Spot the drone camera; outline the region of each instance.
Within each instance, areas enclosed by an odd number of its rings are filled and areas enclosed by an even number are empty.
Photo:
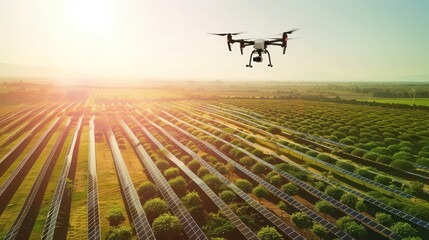
[[[262,62],[263,58],[262,60],[262,56],[255,56],[257,57],[253,57],[253,61],[255,62],[259,62],[258,63]]]

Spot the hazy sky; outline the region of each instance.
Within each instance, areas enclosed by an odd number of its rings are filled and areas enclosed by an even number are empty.
[[[392,77],[406,75],[429,74],[429,0],[404,1],[390,0],[313,0],[279,1],[261,0],[218,0],[214,1],[198,0],[175,1],[157,0],[152,1],[130,0],[0,0],[0,62],[33,66],[53,66],[105,77],[135,77],[145,79],[201,79],[288,80],[314,72],[358,78]],[[281,48],[270,47],[274,68],[268,68],[266,60],[261,64],[255,64],[253,69],[245,68],[252,48],[246,48],[243,56],[240,55],[238,45],[233,45],[233,52],[228,52],[225,38],[208,35],[207,32],[247,31],[242,37],[269,37],[294,28],[301,28],[290,37],[300,38],[289,42],[286,55],[281,55]]]

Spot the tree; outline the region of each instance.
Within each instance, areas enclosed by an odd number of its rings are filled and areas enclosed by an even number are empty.
[[[283,238],[281,234],[273,227],[272,227],[267,226],[260,229],[257,234],[258,238],[262,240],[283,240]]]
[[[409,189],[408,192],[413,195],[418,196],[422,195],[423,193],[424,184],[416,181],[414,181],[409,185]]]
[[[173,216],[167,213],[165,213],[154,220],[152,224],[152,229],[156,237],[160,239],[168,239],[166,240],[176,239],[180,238],[180,234],[182,229],[179,219],[175,216]]]
[[[205,230],[210,237],[225,237],[230,233],[234,231],[235,227],[231,222],[224,217],[219,214],[220,213],[214,214],[216,213],[210,213],[207,218],[206,224],[207,225],[203,226],[203,230]]]
[[[225,165],[219,162],[215,164],[214,167],[220,174],[225,175],[227,173],[227,169]]]
[[[149,181],[146,181],[141,184],[140,185],[137,192],[142,202],[147,200],[158,196],[158,192],[157,188],[153,183]]]
[[[336,209],[332,204],[326,201],[317,201],[315,205],[315,210],[318,212],[323,212],[326,219],[326,214],[327,214],[331,215],[335,213]]]
[[[408,161],[404,160],[395,160],[389,164],[391,165],[389,166],[396,168],[406,171],[410,171],[415,169],[414,164]]]
[[[292,183],[288,183],[284,185],[281,188],[282,191],[291,196],[297,195],[299,191],[299,188],[293,184]]]
[[[278,187],[283,183],[283,181],[282,177],[278,175],[275,175],[271,177],[270,176],[269,181],[270,183],[275,186]]]
[[[178,168],[170,167],[172,168],[169,168],[164,171],[164,175],[166,179],[171,179],[176,177],[179,176],[180,172]]]
[[[311,218],[306,215],[305,213],[301,212],[297,212],[291,215],[291,219],[292,223],[298,227],[300,229],[308,229],[312,227],[313,226],[313,222]]]
[[[413,228],[410,224],[402,222],[398,222],[392,226],[391,229],[394,232],[398,234],[404,238],[411,237],[413,237],[417,235],[417,230]]]
[[[149,219],[153,219],[168,211],[168,207],[167,203],[163,200],[159,198],[154,198],[152,199],[147,201],[143,206],[143,208],[148,218]]]
[[[248,156],[243,156],[245,157],[240,158],[239,162],[241,162],[239,163],[246,167],[250,167],[255,164],[255,160]]]
[[[287,212],[288,208],[287,204],[285,202],[281,201],[277,204],[277,206],[281,211],[283,217],[283,213]]]
[[[341,218],[336,221],[336,225],[342,230],[344,230],[347,225],[348,224],[354,221],[348,216],[345,216]]]
[[[270,127],[266,130],[272,134],[277,134],[277,135],[282,133],[282,131],[277,127],[272,126]]]
[[[337,166],[341,168],[351,172],[355,171],[355,167],[356,168],[353,164],[343,161],[338,161],[336,162],[336,166]]]
[[[394,220],[391,215],[385,213],[379,212],[375,214],[375,221],[385,226],[390,228],[394,223]]]
[[[114,209],[110,209],[107,213],[106,219],[108,220],[110,226],[115,227],[116,227],[121,224],[125,221],[125,217],[121,209],[119,208],[112,208]]]
[[[256,163],[251,167],[251,171],[256,174],[258,175],[263,174],[266,170],[265,164],[264,166],[262,163],[256,162],[258,163]]]
[[[133,232],[131,228],[126,226],[121,226],[121,227],[110,230],[107,237],[107,240],[127,240],[132,239]]]
[[[197,175],[201,178],[205,176],[207,174],[209,174],[209,170],[208,170],[204,167],[200,167],[197,172]]]
[[[226,190],[222,191],[219,195],[219,196],[225,203],[229,204],[235,202],[236,198],[236,197],[235,193],[229,190]]]
[[[399,152],[398,152],[393,155],[393,159],[398,160],[403,160],[411,162],[414,162],[415,160],[414,156],[411,154],[407,152],[401,151]]]
[[[226,187],[224,183],[217,177],[216,176],[211,174],[208,174],[204,176],[202,180],[216,193],[218,193],[225,189]]]
[[[186,194],[188,185],[184,178],[181,176],[179,176],[175,178],[168,181],[170,185],[176,193],[176,194],[180,196],[184,196]]]
[[[194,191],[187,194],[187,195],[181,198],[182,201],[189,212],[192,213],[202,212],[203,207],[201,198],[197,192]]]
[[[267,189],[266,191],[266,188],[261,185],[259,185],[255,187],[252,192],[257,198],[258,196],[259,204],[261,199],[261,198],[265,198],[269,196],[269,193]]]
[[[200,164],[198,160],[193,160],[187,164],[187,166],[191,171],[196,172],[197,172],[201,165]]]
[[[235,185],[243,191],[247,193],[251,192],[252,190],[252,185],[248,180],[242,179],[238,179],[235,181]]]
[[[356,210],[357,210],[361,212],[365,212],[369,209],[368,208],[362,199],[360,200],[356,203]]]
[[[345,232],[354,238],[358,240],[362,240],[366,238],[367,237],[367,233],[366,228],[362,225],[352,221],[353,222],[348,223],[343,230]]]
[[[167,161],[163,160],[160,160],[155,163],[158,169],[162,171],[163,171],[170,167],[170,165]]]
[[[319,224],[314,224],[312,229],[311,231],[322,240],[329,239],[329,232],[326,228]]]
[[[340,188],[331,186],[329,186],[325,189],[325,193],[329,196],[337,200],[340,200],[342,196],[345,192]]]
[[[357,201],[358,203],[358,198],[354,195],[350,193],[346,193],[348,194],[344,194],[340,199],[340,202],[352,208],[355,208],[356,206]]]
[[[393,180],[389,177],[381,175],[377,175],[374,179],[375,181],[384,185],[390,185],[390,184],[392,181]]]

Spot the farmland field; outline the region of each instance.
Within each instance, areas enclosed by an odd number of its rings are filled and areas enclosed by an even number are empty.
[[[426,108],[375,106],[326,98],[315,99],[296,96],[309,91],[308,85],[295,86],[295,90],[276,88],[274,83],[262,91],[252,91],[252,87],[234,88],[233,84],[214,91],[212,85],[171,88],[49,88],[44,92],[38,90],[42,87],[29,86],[17,88],[6,86],[0,87],[0,96],[4,101],[0,107],[0,239],[121,239],[154,239],[258,239],[267,231],[276,239],[420,239],[429,234],[429,113]],[[407,99],[397,103],[429,106],[427,99]],[[337,92],[349,93],[353,86],[341,86]],[[18,97],[32,92],[32,99]],[[394,99],[373,101],[395,103]]]

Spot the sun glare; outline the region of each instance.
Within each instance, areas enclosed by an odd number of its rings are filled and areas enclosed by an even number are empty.
[[[68,14],[75,30],[80,33],[98,33],[107,34],[112,32],[114,27],[115,21],[115,11],[114,1],[110,0],[73,0],[68,2],[67,12],[68,10],[69,14]]]

